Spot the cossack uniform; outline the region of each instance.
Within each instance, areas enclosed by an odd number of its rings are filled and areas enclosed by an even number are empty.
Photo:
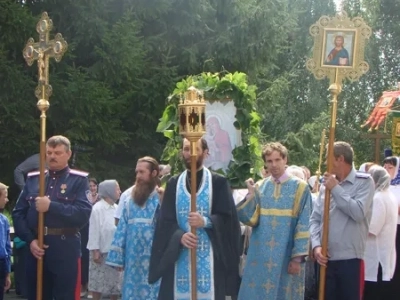
[[[45,252],[43,266],[43,300],[70,300],[79,298],[77,287],[80,271],[81,244],[79,230],[88,223],[92,207],[86,196],[86,192],[89,190],[88,173],[68,168],[58,171],[46,171],[45,180],[45,194],[51,201],[48,211],[44,215],[44,244],[48,246]],[[33,240],[37,239],[38,215],[35,204],[35,198],[39,196],[39,172],[30,172],[27,177],[27,181],[14,209],[12,215],[16,235],[30,245]],[[28,300],[36,300],[36,258],[29,252],[27,260],[27,274]]]

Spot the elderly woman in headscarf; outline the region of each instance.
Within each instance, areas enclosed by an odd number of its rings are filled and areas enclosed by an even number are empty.
[[[397,255],[395,272],[392,279],[391,284],[392,293],[396,295],[400,295],[400,174],[399,169],[400,165],[400,161],[399,157],[393,156],[386,156],[393,154],[389,151],[385,150],[385,158],[383,163],[385,168],[391,176],[390,190],[396,199],[398,205],[397,209],[398,213],[397,227],[396,242],[396,249]]]
[[[118,270],[105,264],[105,260],[110,249],[112,241],[116,228],[114,220],[114,214],[117,208],[116,202],[119,198],[121,192],[117,180],[105,180],[98,185],[98,192],[100,199],[93,207],[89,223],[89,239],[87,247],[90,251],[89,274],[89,289],[92,293],[93,299],[97,300],[101,299],[102,294],[110,295],[110,299],[117,300],[120,294],[121,282],[121,275]]]
[[[397,201],[389,190],[391,179],[390,175],[383,167],[375,165],[370,168],[368,172],[370,173],[375,183],[375,193],[373,201],[372,215],[371,218],[364,257],[365,267],[365,279],[364,300],[392,299],[390,287],[390,281],[394,273],[396,256],[395,241],[397,226]]]

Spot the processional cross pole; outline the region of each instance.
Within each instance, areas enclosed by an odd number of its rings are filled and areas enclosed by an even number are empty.
[[[361,137],[364,138],[372,139],[374,140],[375,150],[375,161],[373,161],[377,164],[380,164],[380,141],[383,139],[391,139],[391,135],[389,134],[384,134],[377,132],[379,133],[372,133],[362,134]]]
[[[316,179],[316,184],[317,186],[316,191],[319,192],[320,188],[320,179],[322,174],[321,169],[322,164],[323,160],[323,156],[325,149],[325,143],[326,131],[324,128],[321,134],[320,149],[318,168],[318,169],[316,173],[317,178]]]
[[[179,128],[180,134],[190,141],[191,173],[191,201],[190,209],[192,213],[197,211],[196,199],[197,191],[197,143],[205,133],[205,119],[206,121],[205,112],[206,104],[203,96],[203,92],[192,86],[188,89],[180,100],[180,104],[178,105],[179,119]],[[190,249],[191,277],[191,300],[197,300],[197,277],[196,254],[196,248]],[[191,227],[191,233],[196,235],[196,228]]]
[[[46,128],[46,112],[50,106],[49,99],[52,93],[52,88],[49,84],[49,59],[53,57],[58,63],[67,49],[67,43],[59,32],[52,41],[49,38],[49,34],[53,27],[53,22],[44,11],[35,29],[39,34],[39,41],[35,43],[33,37],[29,39],[23,51],[23,56],[30,67],[37,59],[38,71],[38,85],[35,91],[35,95],[38,99],[37,106],[41,113],[40,118],[40,161],[39,196],[43,197],[45,194],[45,158]],[[43,259],[37,260],[37,293],[36,300],[42,300],[43,273]],[[38,212],[38,243],[40,248],[43,249],[44,239],[44,213]]]
[[[347,13],[343,11],[336,14],[336,17],[323,16],[314,24],[310,27],[309,31],[314,39],[313,57],[307,61],[307,69],[311,71],[317,80],[328,78],[330,82],[329,90],[331,95],[331,117],[329,131],[329,139],[327,153],[327,172],[331,173],[333,169],[334,149],[338,96],[341,93],[343,80],[358,81],[360,77],[368,71],[369,67],[368,63],[364,61],[364,54],[365,40],[371,36],[372,31],[362,18],[358,17],[351,19],[347,16]],[[326,188],[324,202],[324,211],[322,223],[323,228],[321,238],[322,255],[327,256],[327,252],[329,229],[329,214],[330,200],[330,192]],[[325,300],[326,266],[321,266],[320,270],[319,287],[319,300]]]

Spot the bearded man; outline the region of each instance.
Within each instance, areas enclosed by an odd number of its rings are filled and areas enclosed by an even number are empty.
[[[240,228],[230,187],[226,178],[220,175],[211,173],[208,169],[203,166],[203,162],[208,153],[208,147],[205,139],[199,140],[197,144],[197,212],[190,212],[190,177],[190,143],[186,138],[183,143],[182,154],[187,170],[169,180],[166,187],[155,232],[150,263],[149,282],[154,283],[162,277],[158,300],[187,300],[191,299],[190,249],[196,248],[197,260],[197,299],[208,300],[224,300],[226,295],[235,297],[238,291],[239,279],[238,273],[240,240]],[[196,227],[197,235],[193,235],[190,231],[191,226]]]
[[[128,300],[132,299],[139,300],[156,299],[158,294],[159,284],[150,285],[148,282],[148,269],[151,251],[155,222],[160,204],[157,185],[159,172],[159,164],[154,158],[146,156],[138,160],[136,167],[136,181],[129,200],[124,205],[121,218],[120,218],[106,262],[106,264],[116,267],[124,271],[124,276],[122,288],[122,300]]]

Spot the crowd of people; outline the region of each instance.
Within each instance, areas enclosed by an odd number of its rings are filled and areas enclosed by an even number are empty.
[[[333,169],[319,178],[311,175],[308,168],[288,164],[289,151],[281,143],[273,142],[264,146],[262,154],[264,166],[260,172],[261,180],[247,179],[245,191],[233,191],[225,177],[209,170],[202,164],[209,154],[207,141],[201,138],[197,144],[197,165],[196,182],[191,182],[191,169],[190,142],[184,138],[182,146],[182,158],[187,170],[170,178],[164,187],[160,179],[171,171],[169,166],[160,165],[156,159],[145,155],[136,162],[134,184],[121,194],[117,179],[108,179],[99,183],[87,173],[68,168],[68,161],[71,156],[71,144],[65,136],[53,136],[46,143],[46,193],[42,198],[38,193],[39,171],[29,172],[25,183],[18,179],[22,190],[12,214],[16,236],[27,250],[19,254],[24,257],[25,278],[14,278],[19,282],[21,293],[30,300],[36,299],[36,269],[38,260],[43,260],[43,299],[69,300],[83,297],[99,299],[105,294],[112,299],[137,300],[189,300],[195,288],[198,299],[211,300],[239,299],[272,300],[304,300],[306,272],[314,272],[318,282],[318,266],[327,266],[325,300],[360,300],[397,299],[400,291],[400,264],[395,251],[400,249],[399,218],[400,188],[399,158],[386,153],[382,167],[372,163],[364,163],[357,172],[354,166],[352,146],[344,142],[335,142],[333,149]],[[0,242],[0,281],[7,289],[10,285],[10,259],[9,226],[6,218],[0,218],[0,232],[3,238]],[[324,210],[329,208],[329,223],[328,254],[324,255],[322,249]],[[37,236],[38,213],[44,213],[44,246],[39,248]],[[7,203],[7,186],[0,183],[0,208]],[[196,212],[191,209],[191,189],[196,188]],[[330,207],[324,208],[325,191],[331,194]],[[315,268],[305,268],[306,263],[314,264]],[[196,262],[195,274],[192,263],[194,257]]]

